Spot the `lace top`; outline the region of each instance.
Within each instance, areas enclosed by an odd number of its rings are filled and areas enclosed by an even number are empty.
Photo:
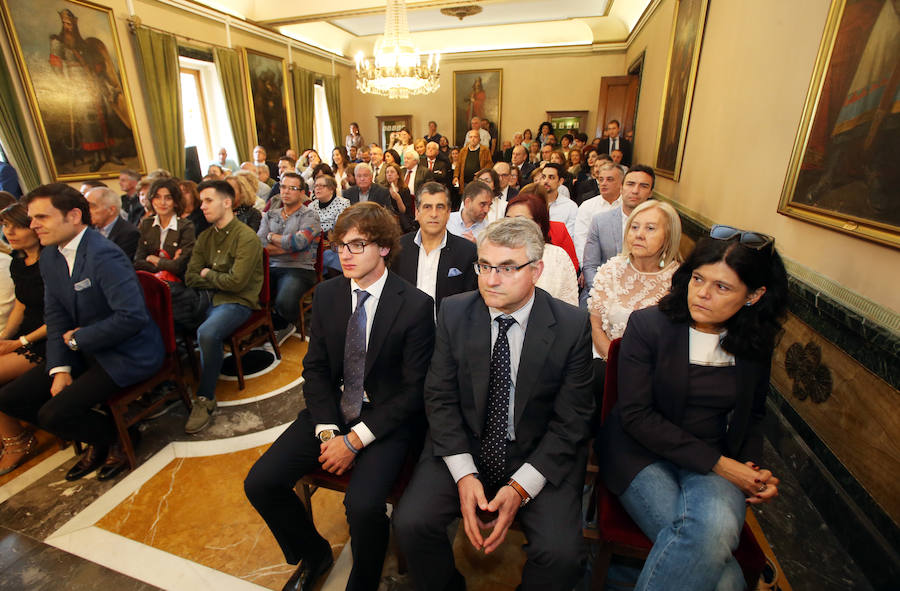
[[[619,338],[623,335],[630,315],[633,311],[656,305],[670,289],[672,276],[680,264],[674,261],[664,268],[654,272],[640,272],[631,264],[630,259],[622,255],[616,255],[599,268],[590,292],[589,307],[590,312],[601,317],[603,331],[611,339]]]
[[[536,285],[546,291],[553,297],[575,306],[578,306],[578,290],[576,270],[569,255],[560,247],[549,243],[545,245],[542,259],[544,263],[544,269]]]

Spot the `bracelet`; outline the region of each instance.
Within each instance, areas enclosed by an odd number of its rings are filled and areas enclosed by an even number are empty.
[[[350,451],[355,455],[356,455],[360,452],[351,444],[347,435],[343,435],[342,438],[345,444]]]
[[[30,343],[26,336],[22,335],[23,336],[20,336],[19,340],[23,347],[24,346],[28,346]]]

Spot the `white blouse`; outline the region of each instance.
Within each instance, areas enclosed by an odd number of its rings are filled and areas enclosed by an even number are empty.
[[[631,263],[630,258],[620,254],[610,259],[597,271],[591,291],[588,305],[590,313],[600,317],[603,332],[611,339],[619,338],[623,335],[630,315],[633,311],[656,305],[659,301],[670,289],[672,276],[679,265],[676,261],[672,261],[665,267],[657,271],[645,273],[637,270]]]
[[[578,306],[578,295],[577,274],[571,258],[562,247],[547,243],[544,247],[543,258],[544,268],[536,286],[546,291],[553,297],[575,306]]]

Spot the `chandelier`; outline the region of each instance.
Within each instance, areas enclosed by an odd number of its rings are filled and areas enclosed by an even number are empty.
[[[384,36],[376,41],[374,49],[374,65],[360,53],[356,54],[357,89],[364,93],[382,95],[391,98],[407,98],[413,95],[434,93],[439,87],[439,53],[429,53],[426,65],[421,63],[419,53],[413,44],[408,25],[405,0],[388,0],[387,4]]]

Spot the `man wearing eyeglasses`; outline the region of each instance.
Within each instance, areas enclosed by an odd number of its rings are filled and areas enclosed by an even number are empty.
[[[475,549],[490,555],[502,543],[514,518],[519,520],[527,538],[527,560],[521,578],[522,590],[570,590],[580,576],[582,553],[581,506],[590,418],[593,412],[590,324],[587,313],[555,299],[535,285],[543,270],[543,237],[537,224],[524,218],[504,218],[489,225],[478,238],[478,290],[444,299],[438,317],[436,345],[425,386],[425,407],[430,429],[422,457],[394,515],[395,534],[408,562],[413,581],[417,589],[465,589],[465,581],[455,566],[445,527],[461,515],[467,537]],[[494,528],[487,537],[482,531]]]
[[[390,533],[385,501],[412,447],[417,447],[424,429],[423,392],[425,376],[434,345],[433,299],[388,270],[386,265],[397,251],[401,228],[392,213],[376,203],[357,203],[341,213],[333,229],[331,246],[339,255],[344,275],[321,283],[315,291],[309,347],[303,363],[305,409],[256,463],[245,480],[245,494],[267,523],[290,564],[302,562],[283,589],[311,589],[333,563],[330,543],[319,534],[293,489],[299,479],[317,468],[340,476],[351,470],[344,502],[350,528],[353,565],[346,589],[357,590],[377,589]]]
[[[301,176],[293,172],[284,172],[280,182],[280,195],[283,206],[267,212],[263,215],[258,234],[264,248],[270,254],[270,291],[272,298],[279,344],[294,332],[300,309],[300,297],[316,283],[315,265],[316,261],[318,238],[321,233],[321,227],[318,215],[303,204],[307,193],[306,183]]]

